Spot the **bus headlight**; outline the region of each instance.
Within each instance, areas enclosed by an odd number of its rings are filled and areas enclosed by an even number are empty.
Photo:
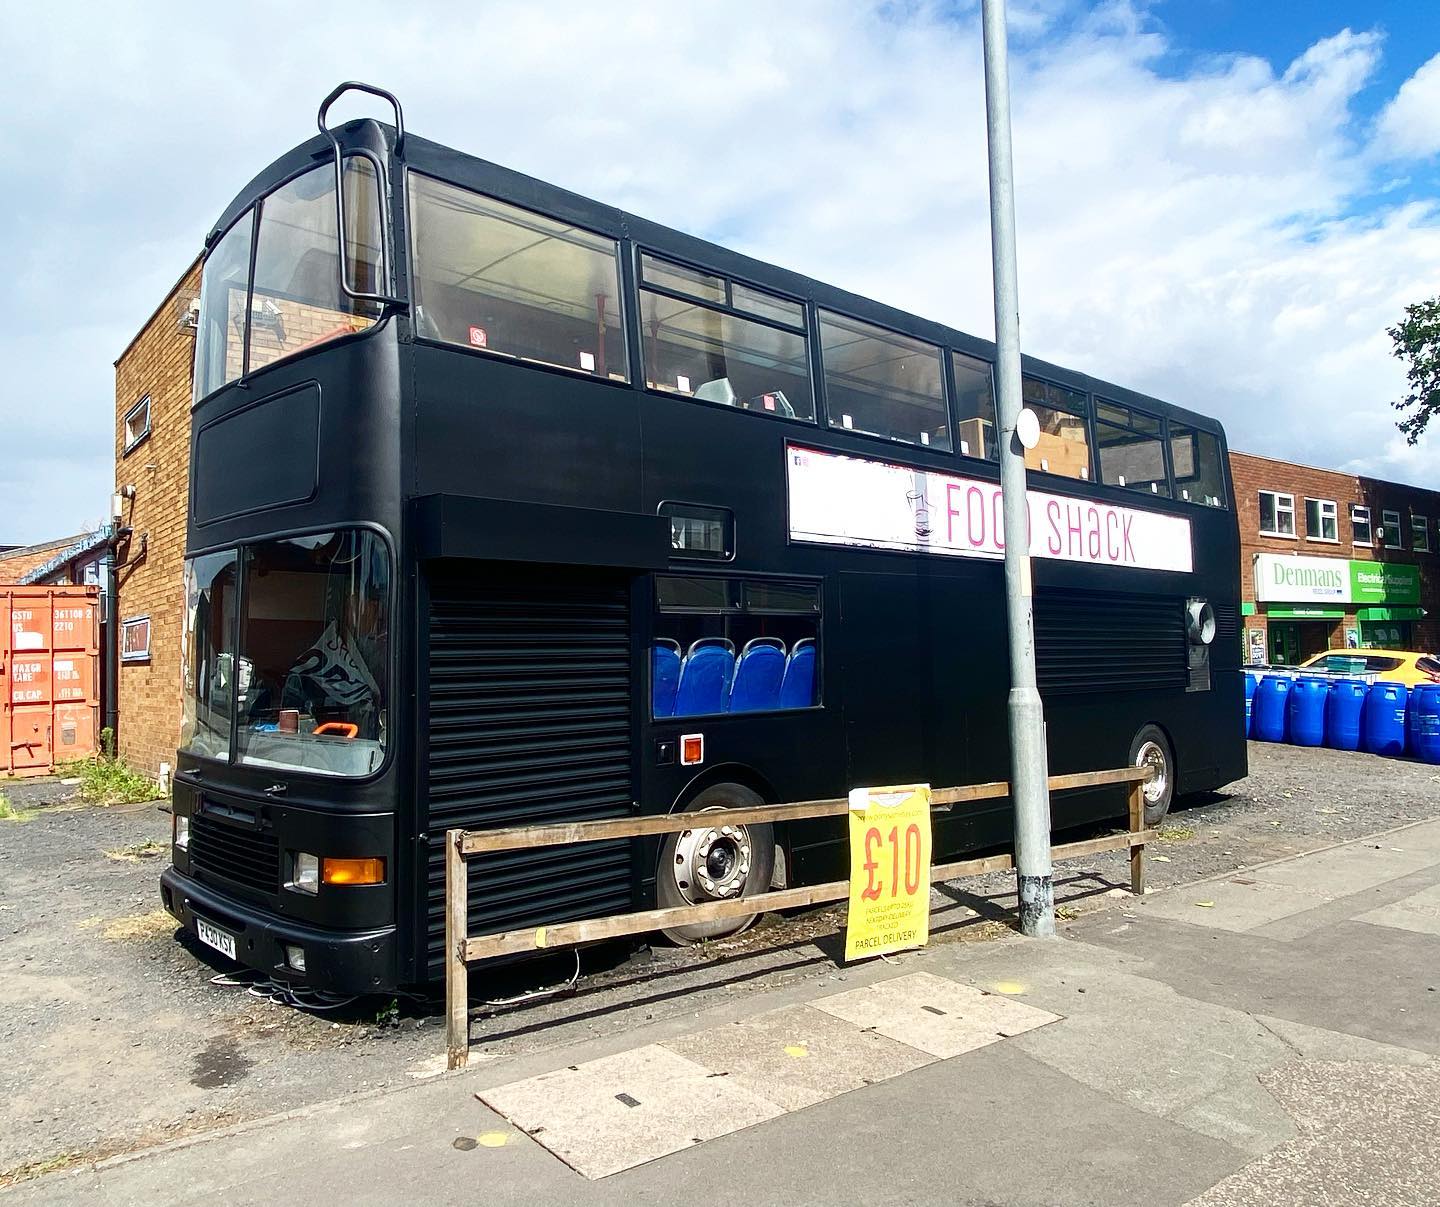
[[[188,850],[190,835],[190,817],[173,813],[172,818],[172,845],[177,850],[184,851]]]
[[[291,873],[286,886],[295,891],[313,895],[318,891],[320,880],[320,861],[317,855],[301,852],[291,852]]]

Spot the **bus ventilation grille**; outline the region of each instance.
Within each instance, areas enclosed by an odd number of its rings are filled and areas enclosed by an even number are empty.
[[[190,855],[191,867],[201,878],[218,877],[237,885],[267,894],[277,893],[280,885],[280,860],[278,840],[275,836],[225,824],[197,813],[191,820]]]
[[[1184,690],[1188,681],[1184,599],[1073,590],[1040,589],[1034,595],[1037,677],[1040,690],[1047,695],[1139,690]]]
[[[484,828],[624,816],[633,812],[630,620],[627,582],[618,576],[498,569],[493,565],[431,576],[429,685],[426,940],[430,978],[440,975],[444,935],[444,833],[449,827]],[[619,841],[498,853],[470,859],[469,931],[473,935],[625,911],[635,906],[630,843]]]

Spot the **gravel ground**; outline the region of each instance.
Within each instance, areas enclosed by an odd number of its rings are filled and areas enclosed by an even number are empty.
[[[35,810],[27,821],[0,821],[0,1185],[30,1174],[155,1143],[199,1130],[436,1075],[444,1066],[443,1018],[436,1003],[366,999],[333,1014],[309,1014],[210,983],[222,968],[203,950],[178,940],[171,919],[160,910],[157,881],[167,855],[170,817],[155,804],[104,809],[76,806],[68,786],[47,780],[0,783],[14,807]],[[1252,743],[1250,778],[1173,812],[1149,861],[1149,884],[1159,889],[1440,815],[1440,768],[1335,751]],[[546,1048],[621,1030],[633,1022],[690,1014],[723,999],[807,980],[842,979],[835,908],[767,920],[746,935],[695,950],[587,951],[579,986],[561,998],[484,1010],[471,1026],[476,1058]],[[935,888],[932,942],[979,941],[1008,932],[1014,877],[995,874]],[[1061,919],[1123,900],[1129,865],[1122,853],[1057,864],[1056,893]],[[471,981],[496,998],[565,978],[575,957],[559,955]]]

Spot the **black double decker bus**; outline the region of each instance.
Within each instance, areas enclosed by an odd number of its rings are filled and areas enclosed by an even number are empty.
[[[161,887],[166,908],[203,941],[252,968],[327,990],[357,992],[423,985],[440,975],[444,929],[444,831],[714,808],[715,826],[668,838],[493,854],[471,863],[470,934],[643,908],[725,899],[837,876],[845,831],[831,820],[772,827],[726,825],[725,807],[842,795],[853,786],[922,781],[950,785],[1007,778],[1006,654],[991,344],[406,134],[397,102],[392,125],[364,118],[329,129],[325,115],[344,85],[322,105],[319,136],[278,158],[239,193],[207,239],[196,351],[183,650],[185,708],[174,786],[175,844]],[[1028,455],[1038,661],[1053,773],[1148,762],[1151,820],[1178,794],[1214,788],[1246,773],[1238,616],[1238,535],[1221,426],[1213,420],[1053,365],[1026,360],[1023,390],[1041,433]],[[937,819],[936,858],[1009,843],[1013,816],[1006,803]],[[1119,815],[1124,800],[1111,789],[1055,801],[1056,828]],[[743,925],[729,922],[675,931],[682,943]]]

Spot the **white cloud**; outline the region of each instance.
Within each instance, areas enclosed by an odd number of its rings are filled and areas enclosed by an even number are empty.
[[[365,78],[398,91],[416,132],[982,336],[991,332],[983,82],[976,12],[929,4],[837,5],[818,1],[603,5],[509,1],[429,7],[354,0],[338,10],[273,3],[175,14],[159,5],[109,6],[103,18],[35,4],[8,17],[9,67],[1,84],[0,169],[10,206],[0,237],[11,286],[0,298],[2,541],[39,539],[73,529],[102,508],[111,486],[113,360],[180,272],[227,201],[265,163],[312,132],[315,103],[338,79]],[[1237,446],[1322,464],[1355,464],[1440,486],[1434,464],[1396,439],[1390,402],[1403,384],[1383,329],[1440,280],[1440,216],[1432,205],[1384,205],[1374,170],[1381,132],[1368,141],[1349,107],[1384,51],[1375,35],[1338,30],[1286,66],[1237,53],[1176,73],[1164,38],[1142,11],[1121,2],[1086,15],[1065,0],[1034,0],[1020,8],[1012,62],[1025,350],[1220,416]],[[69,482],[60,504],[43,502],[52,476]]]
[[[1397,158],[1424,158],[1440,153],[1440,53],[1420,67],[1402,86],[1380,115],[1377,126],[1378,138],[1381,150]]]

